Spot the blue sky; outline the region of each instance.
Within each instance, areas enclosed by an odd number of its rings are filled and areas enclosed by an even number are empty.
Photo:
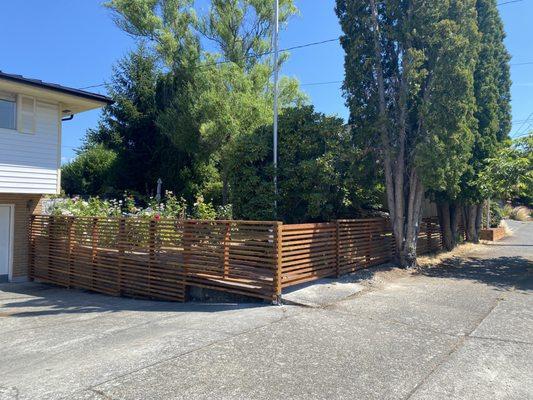
[[[133,40],[114,25],[109,11],[102,6],[100,0],[28,0],[22,1],[2,0],[2,10],[0,17],[0,70],[74,87],[83,87],[103,82],[111,76],[113,64],[135,46]],[[346,118],[348,114],[340,90],[340,84],[306,85],[311,83],[343,80],[343,52],[338,43],[334,42],[293,51],[282,72],[287,75],[299,78],[317,110],[327,113],[336,114]],[[292,19],[280,38],[281,48],[338,37],[341,33],[334,11],[334,0],[295,0],[301,14]],[[513,58],[512,64],[533,62],[532,40],[533,36],[533,0],[524,0],[519,2],[502,5],[500,9],[507,34],[506,44]],[[523,125],[523,121],[533,112],[533,64],[512,66],[512,77],[513,135],[525,132],[530,123]],[[99,116],[99,110],[78,115],[63,125],[63,161],[74,157],[74,148],[79,146],[87,128],[96,126]]]

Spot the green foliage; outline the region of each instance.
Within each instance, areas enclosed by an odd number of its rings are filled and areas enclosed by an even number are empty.
[[[72,161],[66,164],[62,168],[62,183],[64,191],[69,194],[98,194],[102,195],[106,192],[110,184],[116,166],[117,156],[116,152],[106,148],[102,145],[98,144],[90,147],[83,151]]]
[[[469,203],[479,203],[487,196],[486,183],[481,180],[482,172],[486,168],[488,160],[497,156],[508,137],[511,125],[510,100],[510,88],[511,84],[509,66],[510,57],[504,44],[505,32],[494,0],[478,0],[476,5],[479,30],[481,34],[480,43],[480,53],[477,61],[474,79],[474,86],[476,101],[476,108],[475,117],[477,121],[477,129],[474,130],[475,138],[469,165],[462,178],[460,200]]]
[[[212,203],[203,201],[205,200],[200,196],[190,208],[185,199],[176,197],[172,192],[167,191],[162,201],[158,201],[154,198],[149,198],[145,207],[138,204],[133,196],[124,192],[124,198],[120,200],[112,199],[108,200],[97,197],[90,197],[86,199],[77,196],[70,198],[56,199],[53,203],[50,211],[51,215],[72,216],[117,217],[121,216],[125,217],[154,218],[158,219],[163,218],[183,219],[188,218],[207,220],[222,219],[227,220],[232,219],[231,212],[232,207],[229,205],[215,209]]]
[[[215,219],[217,214],[214,206],[210,203],[205,202],[202,196],[199,196],[196,201],[193,205],[193,218],[197,219],[210,220]]]
[[[97,129],[88,131],[83,150],[87,151],[95,145],[102,146],[115,152],[117,157],[113,174],[108,177],[108,183],[113,189],[113,193],[118,194],[126,190],[148,195],[153,193],[158,178],[162,178],[165,182],[170,179],[168,171],[178,166],[171,155],[172,145],[159,131],[156,124],[157,110],[156,101],[159,76],[156,59],[151,55],[145,46],[141,44],[137,50],[120,60],[114,69],[113,77],[108,90],[115,103],[105,108],[103,116]],[[85,192],[81,194],[95,194],[99,192]]]
[[[122,203],[115,200],[103,200],[98,197],[91,197],[87,200],[77,197],[71,198],[61,199],[54,202],[50,211],[52,215],[73,216],[81,216],[85,217],[89,216],[100,217],[113,217],[120,216],[122,211]]]
[[[340,118],[330,117],[315,112],[312,106],[285,109],[279,120],[279,156],[278,179],[279,184],[278,215],[275,214],[272,157],[272,126],[258,128],[253,135],[240,137],[232,148],[230,172],[231,199],[236,217],[248,219],[271,220],[277,218],[287,222],[324,221],[343,216],[354,216],[361,207],[370,207],[380,203],[382,192],[375,184],[375,177],[371,172],[373,159],[362,153],[352,145],[351,134]],[[370,168],[365,171],[365,165]]]
[[[504,217],[505,211],[502,207],[500,207],[498,203],[494,201],[490,201],[490,227],[493,228],[499,227],[501,222]],[[482,227],[486,227],[487,223],[486,206],[484,208],[482,223]]]
[[[488,197],[507,199],[520,199],[527,205],[531,206],[533,203],[533,133],[525,137],[517,140],[500,149],[495,156],[486,160],[486,165],[479,175],[479,185],[481,193]]]
[[[474,139],[475,121],[474,71],[476,63],[479,37],[475,17],[474,1],[451,1],[449,5],[443,4],[437,6],[441,13],[435,20],[431,5],[424,11],[429,14],[419,17],[419,23],[426,24],[423,32],[419,32],[427,42],[422,44],[417,51],[427,54],[423,62],[416,66],[416,77],[423,76],[423,80],[416,87],[423,87],[423,81],[427,81],[426,91],[432,94],[427,96],[424,92],[413,93],[420,101],[420,118],[417,123],[421,128],[422,136],[418,138],[419,143],[416,150],[416,160],[417,170],[426,189],[433,191],[445,191],[454,196],[459,192],[459,185],[462,174],[466,171]],[[428,75],[424,76],[424,68],[428,70]]]
[[[403,151],[400,146],[406,145],[405,153],[409,155],[405,165],[408,170],[414,167],[427,190],[458,192],[460,179],[467,167],[473,141],[475,99],[474,94],[474,72],[479,40],[474,1],[380,1],[377,7],[382,52],[380,59],[376,59],[373,22],[370,7],[356,0],[337,0],[336,9],[344,34],[341,41],[346,53],[345,62],[346,73],[344,87],[347,104],[350,109],[350,121],[354,126],[354,132],[362,142],[379,147],[381,156],[395,158]],[[378,83],[376,79],[376,68],[378,63],[383,70],[385,103],[390,106],[385,121],[380,118]],[[387,132],[385,139],[379,134],[384,128]],[[401,139],[405,134],[406,140]]]
[[[154,195],[157,179],[162,178],[164,186],[193,203],[199,195],[218,205],[226,205],[229,199],[228,168],[232,143],[240,137],[252,134],[256,129],[272,120],[273,89],[270,80],[272,72],[271,60],[253,56],[270,50],[269,36],[272,28],[272,9],[270,0],[211,0],[205,12],[188,0],[112,0],[106,4],[114,13],[118,26],[139,40],[139,49],[118,62],[109,91],[116,103],[106,109],[99,128],[88,133],[85,150],[98,143],[118,153],[113,177],[107,177],[116,194],[128,190],[148,196]],[[282,78],[280,84],[280,108],[306,102],[295,79]],[[283,25],[296,11],[292,0],[281,0],[281,21]]]

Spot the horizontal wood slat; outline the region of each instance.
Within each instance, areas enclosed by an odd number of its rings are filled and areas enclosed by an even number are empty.
[[[353,272],[360,269],[385,263],[391,261],[394,250],[394,240],[389,221],[384,218],[368,218],[370,219],[340,220],[329,223],[282,225],[282,266],[281,280],[282,288],[326,277],[339,276]],[[424,219],[421,225],[418,241],[418,255],[437,251],[442,249],[442,237],[437,218]]]
[[[251,296],[269,300],[275,299],[276,293],[277,254],[274,239],[275,222],[232,221],[158,220],[118,218],[69,217],[36,215],[32,219],[30,237],[30,278],[70,287],[81,288],[114,295],[184,301],[187,286],[195,286]]]
[[[394,251],[394,241],[389,221],[383,218],[340,220],[328,223],[284,224],[279,222],[174,220],[168,219],[155,220],[126,218],[69,217],[36,215],[32,217],[30,237],[30,278],[70,287],[75,287],[115,295],[185,301],[187,285],[246,295],[275,301],[285,287],[326,277],[338,276],[390,261]],[[442,237],[437,218],[429,218],[422,222],[418,239],[418,255],[442,250]],[[464,235],[462,226],[459,231]]]

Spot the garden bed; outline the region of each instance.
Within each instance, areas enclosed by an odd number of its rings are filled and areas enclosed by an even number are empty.
[[[482,240],[493,241],[497,241],[505,237],[505,228],[503,227],[499,227],[495,228],[483,229],[480,232],[480,239]]]

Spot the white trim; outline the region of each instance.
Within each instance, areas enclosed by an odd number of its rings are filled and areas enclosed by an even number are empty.
[[[8,261],[8,280],[10,283],[13,279],[13,267],[14,245],[14,231],[15,223],[14,225],[15,215],[15,204],[0,204],[0,206],[5,207],[9,207],[10,211],[9,216],[10,214],[10,233],[9,238]]]
[[[61,168],[62,146],[62,114],[63,104],[58,104],[58,130],[57,135],[58,133],[57,148],[57,161],[56,190],[56,194],[60,194],[61,190]]]

